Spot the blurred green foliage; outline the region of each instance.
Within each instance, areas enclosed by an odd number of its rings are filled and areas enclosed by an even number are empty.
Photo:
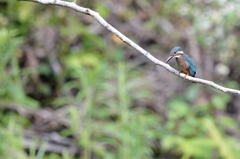
[[[240,154],[236,147],[232,146],[238,142],[233,142],[224,136],[225,133],[223,128],[227,126],[236,126],[236,124],[232,118],[226,116],[224,117],[218,117],[221,118],[217,120],[213,118],[213,114],[211,112],[222,110],[225,108],[221,105],[225,105],[230,99],[230,95],[225,96],[218,94],[211,98],[213,102],[205,103],[200,105],[196,104],[189,105],[185,99],[181,96],[176,97],[171,100],[168,105],[169,109],[167,116],[167,121],[163,129],[164,136],[163,141],[163,148],[170,151],[174,150],[181,155],[182,153],[182,158],[213,158],[215,151],[220,153],[218,157],[231,159],[232,158],[239,158]],[[189,89],[194,89],[190,87]]]
[[[142,90],[135,91],[139,88],[127,87],[135,79],[127,80],[127,76],[130,74],[134,74],[134,72],[127,72],[125,64],[121,63],[114,67],[104,74],[101,72],[106,69],[107,65],[103,66],[99,66],[92,70],[85,71],[83,70],[79,70],[77,75],[81,80],[79,87],[82,87],[81,91],[77,95],[77,101],[83,101],[79,109],[78,107],[74,107],[69,111],[69,116],[71,123],[71,131],[69,132],[64,131],[63,134],[75,134],[79,140],[79,144],[85,148],[83,152],[83,158],[89,158],[92,151],[94,152],[102,158],[137,158],[150,157],[152,154],[151,146],[152,144],[152,140],[159,136],[159,118],[153,115],[145,110],[140,108],[136,109],[131,109],[130,105],[133,100],[148,95]],[[109,81],[116,79],[118,87],[115,87],[115,84]],[[111,147],[112,151],[107,151],[105,147]],[[131,96],[130,93],[135,90]],[[112,92],[107,93],[110,89]],[[115,73],[113,73],[115,69]]]
[[[19,68],[18,63],[18,58],[19,54],[21,54],[20,50],[18,49],[19,45],[22,41],[21,38],[15,36],[18,34],[16,30],[8,30],[4,28],[0,30],[0,37],[1,35],[0,44],[0,51],[1,55],[0,56],[2,57],[0,63],[1,63],[0,68],[0,72],[2,76],[0,80],[0,86],[5,89],[0,89],[0,97],[2,98],[1,102],[4,103],[9,103],[14,104],[34,106],[34,107],[38,106],[38,102],[34,100],[26,95],[24,91],[24,84],[21,79],[22,70]]]
[[[152,110],[139,104],[145,100],[154,98],[154,94],[149,91],[149,85],[144,76],[144,72],[133,68],[124,61],[124,49],[110,45],[104,40],[102,35],[92,33],[87,25],[91,19],[85,19],[85,24],[79,23],[79,17],[73,14],[67,9],[11,0],[0,3],[0,57],[0,88],[0,109],[5,110],[0,113],[1,126],[0,131],[0,159],[7,159],[72,159],[76,158],[87,159],[94,158],[115,159],[135,159],[158,158],[172,158],[193,159],[214,158],[235,159],[240,158],[240,153],[238,149],[238,140],[232,136],[228,135],[226,131],[237,126],[237,122],[227,115],[219,115],[215,112],[224,113],[225,106],[231,101],[232,96],[209,90],[213,95],[202,102],[197,102],[200,92],[200,85],[192,85],[183,93],[172,96],[165,108],[164,117],[158,114]],[[80,156],[73,156],[64,151],[60,154],[46,152],[46,145],[42,142],[37,150],[37,145],[32,145],[28,151],[24,150],[24,136],[22,132],[26,129],[32,129],[31,119],[11,112],[5,108],[13,105],[19,107],[26,107],[35,109],[47,106],[55,109],[67,106],[67,118],[70,127],[63,128],[59,133],[66,137],[75,139],[77,143],[81,148]],[[216,46],[228,46],[235,50],[238,46],[233,36],[222,37],[224,30],[215,29],[213,33],[209,28],[217,24],[226,29],[233,26],[240,15],[234,7],[230,12],[220,3],[215,2],[210,6],[206,7],[195,5],[196,2],[189,3],[184,0],[163,1],[159,14],[171,20],[175,16],[188,16],[193,23],[197,33],[197,39],[199,44],[206,47],[216,42],[213,36],[217,34],[220,40],[226,38],[223,42],[219,42]],[[45,58],[38,60],[43,62],[37,68],[24,66],[20,64],[23,54],[21,47],[29,38],[36,28],[53,25],[58,26],[62,38],[58,55],[59,60],[62,66],[62,72],[58,74],[53,72],[49,63]],[[93,3],[85,2],[87,7],[91,6],[105,18],[109,17],[111,13],[102,1]],[[156,16],[151,19],[147,19],[145,27],[152,29],[157,27]],[[120,17],[126,20],[137,15],[137,11],[129,10]],[[207,15],[210,11],[209,7],[223,10],[222,15],[214,14]],[[39,74],[39,80],[37,84],[30,84],[34,74]],[[27,90],[29,84],[34,91],[31,95]],[[236,82],[229,81],[228,85],[237,86]],[[42,95],[39,99],[34,96],[36,92]],[[231,1],[227,5],[235,4],[237,2]],[[198,12],[206,12],[199,17]],[[148,1],[142,5],[148,6]]]

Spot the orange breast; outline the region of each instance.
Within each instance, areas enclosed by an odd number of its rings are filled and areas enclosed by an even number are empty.
[[[187,74],[191,76],[189,69],[189,66],[187,62],[183,56],[179,56],[181,57],[176,58],[178,65],[182,72],[185,72],[183,73]]]
[[[179,66],[182,72],[184,72],[186,74],[191,75],[189,71],[189,67],[187,63],[183,63],[185,64],[179,65]]]

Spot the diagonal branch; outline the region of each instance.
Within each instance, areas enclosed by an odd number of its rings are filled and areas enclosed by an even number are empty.
[[[65,7],[70,8],[78,12],[80,12],[91,16],[96,19],[99,23],[111,32],[117,36],[124,42],[129,45],[142,54],[151,61],[155,64],[160,66],[164,68],[170,72],[174,74],[183,78],[185,77],[185,74],[181,73],[180,74],[178,73],[180,72],[173,68],[169,65],[157,59],[148,52],[139,46],[131,40],[125,36],[112,26],[105,21],[98,13],[90,9],[78,6],[77,4],[76,6],[75,0],[73,2],[69,2],[60,0],[23,0],[26,1],[30,1],[39,3],[47,5],[48,4],[56,5]],[[228,88],[218,85],[215,83],[211,81],[205,80],[188,76],[187,75],[186,79],[193,82],[203,84],[208,85],[223,92],[228,93],[236,94],[240,94],[240,91],[238,90]]]

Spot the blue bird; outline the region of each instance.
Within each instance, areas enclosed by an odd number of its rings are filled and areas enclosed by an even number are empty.
[[[185,55],[181,47],[177,46],[175,47],[171,50],[170,55],[166,61],[166,63],[170,61],[172,58],[176,58],[177,63],[180,69],[181,69],[180,73],[184,73],[186,74],[185,77],[185,79],[187,75],[189,75],[193,77],[195,77],[197,73],[196,67],[194,62],[191,57],[186,54]]]

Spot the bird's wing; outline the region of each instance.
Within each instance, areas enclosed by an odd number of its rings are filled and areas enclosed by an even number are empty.
[[[191,74],[191,75],[195,77],[197,73],[196,67],[194,62],[191,57],[186,54],[184,54],[185,58],[189,65],[189,70]]]

